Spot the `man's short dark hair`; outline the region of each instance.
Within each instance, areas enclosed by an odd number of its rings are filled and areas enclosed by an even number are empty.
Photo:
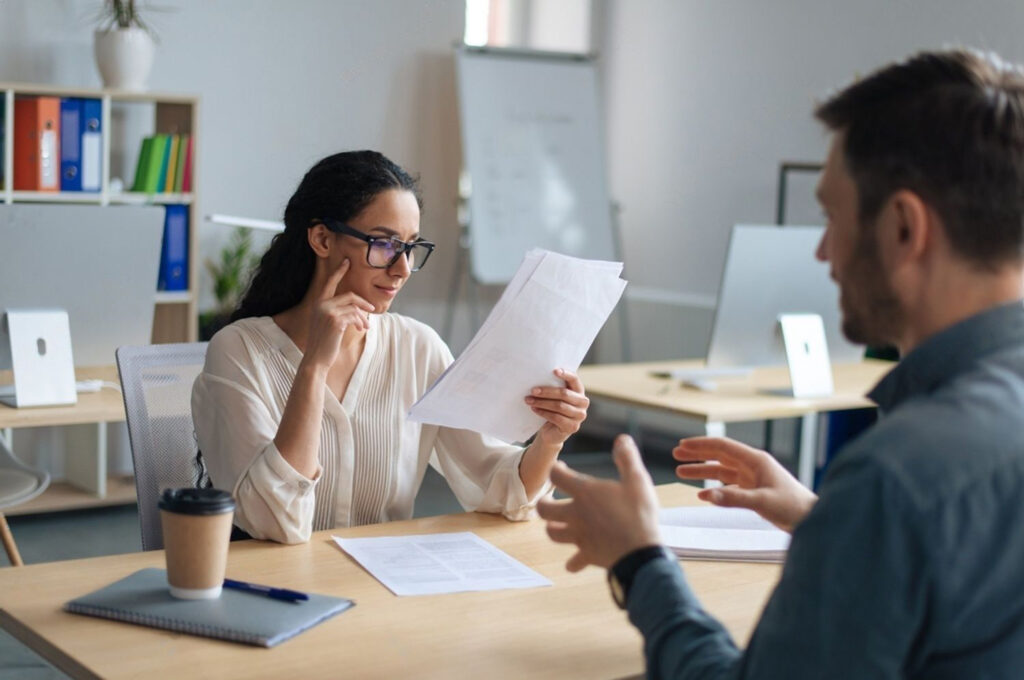
[[[941,217],[954,250],[962,257],[988,269],[1019,260],[1024,256],[1024,72],[993,54],[964,50],[922,53],[882,69],[840,91],[818,107],[814,115],[832,131],[845,133],[844,152],[846,165],[859,192],[859,218],[862,224],[874,222],[885,202],[896,190],[907,189],[919,194]]]

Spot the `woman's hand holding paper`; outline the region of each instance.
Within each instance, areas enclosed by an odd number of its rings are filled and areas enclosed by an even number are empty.
[[[587,414],[589,400],[585,395],[584,387],[576,374],[562,369],[555,369],[554,375],[564,381],[564,387],[546,386],[536,386],[524,400],[532,411],[546,420],[538,432],[537,439],[547,446],[561,446],[568,437],[578,431]]]

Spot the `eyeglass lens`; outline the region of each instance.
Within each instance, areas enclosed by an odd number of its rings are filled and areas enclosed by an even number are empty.
[[[376,239],[369,246],[368,261],[371,266],[383,268],[392,266],[397,260],[400,255],[404,252],[409,262],[410,270],[415,271],[422,267],[430,253],[429,247],[419,244],[406,244],[400,241],[389,239]]]

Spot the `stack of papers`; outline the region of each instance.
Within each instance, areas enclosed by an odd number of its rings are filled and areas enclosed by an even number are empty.
[[[523,442],[534,434],[545,421],[529,409],[523,400],[536,385],[563,385],[553,374],[554,369],[577,370],[594,339],[622,295],[626,282],[620,278],[622,263],[578,259],[535,248],[529,252],[488,318],[463,353],[410,410],[409,418],[414,421],[476,431],[510,442]]]
[[[662,509],[659,515],[659,528],[664,542],[679,558],[736,561],[779,562],[783,561],[790,542],[790,534],[779,529],[753,511],[745,509],[706,506],[702,507],[682,507]]]

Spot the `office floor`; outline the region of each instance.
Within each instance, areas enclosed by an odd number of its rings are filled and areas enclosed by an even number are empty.
[[[13,517],[8,520],[25,564],[141,551],[137,513],[134,506],[120,506],[93,510]],[[66,677],[5,633],[0,630],[0,680],[49,680]],[[595,438],[586,440],[581,437],[573,442],[573,450],[563,454],[563,459],[576,470],[598,477],[617,477],[610,453],[610,442]],[[417,500],[414,513],[416,517],[459,512],[461,508],[440,476],[429,470]],[[675,480],[671,458],[665,444],[650,443],[644,447],[648,465],[656,484]],[[5,554],[0,551],[0,568],[10,568]]]

